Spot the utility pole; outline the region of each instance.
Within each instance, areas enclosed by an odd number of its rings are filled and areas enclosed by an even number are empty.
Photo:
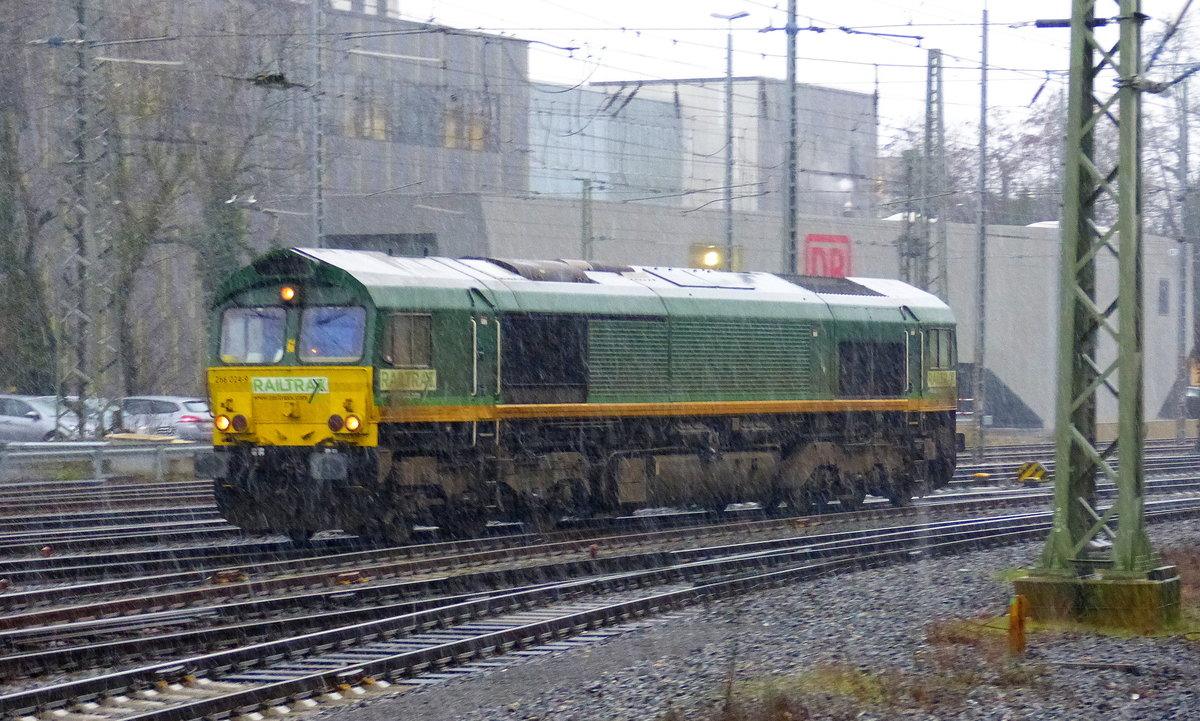
[[[726,20],[728,24],[727,37],[725,99],[725,165],[724,188],[725,224],[725,242],[724,265],[726,270],[733,270],[734,237],[733,222],[733,182],[734,160],[734,109],[733,86],[733,44],[732,21],[749,16],[749,12],[739,12],[734,14],[726,15],[712,12],[711,17]]]
[[[593,254],[593,228],[592,209],[593,181],[589,178],[582,178],[581,183],[581,251],[583,260],[592,260]]]
[[[1188,86],[1185,79],[1175,95],[1178,112],[1179,156],[1177,180],[1181,189],[1181,201],[1179,217],[1179,260],[1177,278],[1178,317],[1177,322],[1177,359],[1180,382],[1176,399],[1176,439],[1181,442],[1186,436],[1186,399],[1183,391],[1190,383],[1190,372],[1187,325],[1187,284],[1188,248],[1191,247],[1195,264],[1195,247],[1190,191],[1190,126],[1188,112]]]
[[[1191,293],[1192,297],[1191,316],[1192,335],[1188,366],[1185,372],[1185,383],[1191,385],[1191,362],[1194,358],[1200,364],[1200,238],[1196,230],[1196,223],[1200,221],[1197,211],[1197,187],[1192,183],[1190,172],[1181,179],[1183,198],[1182,202],[1183,208],[1181,216],[1184,236],[1190,244],[1191,256]],[[1190,105],[1188,99],[1188,82],[1183,80],[1178,97],[1181,105],[1181,119],[1183,135],[1181,169],[1188,166],[1187,156],[1190,151],[1187,130],[1190,124]]]
[[[902,233],[899,239],[900,278],[905,282],[914,285],[920,285],[918,264],[920,255],[925,251],[918,229],[917,212],[914,200],[919,191],[914,182],[914,174],[921,172],[917,165],[919,159],[916,149],[907,149],[902,152],[901,158],[903,166],[903,189],[904,197],[903,210],[904,216]]]
[[[1037,620],[1064,619],[1137,629],[1155,629],[1178,618],[1179,579],[1173,567],[1160,567],[1144,529],[1142,239],[1140,204],[1141,94],[1155,87],[1143,78],[1140,0],[1120,0],[1115,20],[1120,35],[1116,43],[1096,20],[1096,0],[1073,0],[1071,20],[1038,21],[1038,27],[1071,27],[1070,74],[1064,177],[1056,413],[1056,460],[1053,526],[1037,568],[1015,583],[1017,593],[1030,599],[1030,614]],[[1117,400],[1117,441],[1097,450],[1096,411],[1101,394]],[[1116,166],[1095,152],[1096,125],[1114,123],[1118,133]],[[1096,506],[1096,474],[1116,484],[1117,500],[1107,510]],[[1115,207],[1116,224],[1102,231],[1097,224],[1097,206]],[[1097,257],[1115,258],[1115,273],[1099,283]],[[1100,339],[1107,339],[1117,354],[1113,361],[1099,359]],[[1098,88],[1116,88],[1109,95],[1096,95]],[[1096,49],[1104,49],[1097,63]]]
[[[976,217],[977,234],[976,253],[976,317],[973,384],[973,417],[975,428],[975,439],[973,459],[976,463],[983,463],[986,440],[986,377],[987,261],[987,163],[988,103],[987,97],[988,53],[988,13],[986,5],[982,12],[981,77],[978,153],[978,166]]]
[[[324,186],[323,148],[324,144],[322,95],[323,91],[324,61],[322,50],[325,0],[309,0],[310,12],[310,68],[311,74],[310,85],[311,101],[310,154],[310,170],[312,186],[312,229],[314,246],[318,248],[324,247]]]
[[[796,83],[797,39],[798,30],[797,21],[797,0],[789,0],[786,29],[787,41],[787,70],[786,74],[788,114],[788,128],[786,174],[786,204],[784,228],[784,272],[789,274],[798,272],[797,256],[798,236],[797,225],[798,201],[797,176],[798,156],[798,117]]]

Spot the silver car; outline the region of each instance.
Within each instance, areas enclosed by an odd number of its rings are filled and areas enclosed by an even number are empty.
[[[119,404],[119,421],[114,430],[127,432],[174,436],[183,440],[210,441],[213,433],[212,418],[207,401],[201,398],[168,396],[137,396],[122,398]]]
[[[68,412],[64,413],[60,419],[56,413],[54,400],[48,401],[40,397],[15,395],[0,395],[0,441],[48,441],[76,437],[77,418]]]

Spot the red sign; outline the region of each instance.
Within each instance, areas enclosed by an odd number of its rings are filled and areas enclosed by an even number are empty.
[[[851,238],[844,235],[810,234],[805,237],[805,259],[804,274],[809,275],[831,277],[845,277],[851,274]]]

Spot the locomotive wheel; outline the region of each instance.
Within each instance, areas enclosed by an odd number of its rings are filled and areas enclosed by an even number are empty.
[[[895,477],[891,477],[883,466],[876,464],[873,474],[872,482],[876,488],[886,489],[884,495],[893,507],[906,507],[911,505],[915,489],[910,475],[900,474]]]
[[[294,545],[303,547],[308,546],[315,533],[314,531],[295,529],[289,529],[285,533]]]
[[[460,506],[441,517],[438,524],[439,530],[449,538],[460,539],[469,539],[482,537],[486,531],[487,517],[482,508],[475,505]]]
[[[713,500],[706,504],[705,507],[709,512],[719,517],[724,517],[727,513],[727,508],[729,503],[718,500]]]
[[[391,546],[407,544],[410,540],[412,532],[412,524],[402,515],[393,510],[388,510],[383,517],[371,519],[369,527],[362,530],[358,534],[372,544]]]
[[[562,518],[562,514],[550,508],[541,507],[539,508],[531,508],[527,514],[527,523],[532,531],[538,533],[543,533],[556,530],[559,522]]]
[[[792,489],[786,494],[787,513],[796,516],[813,515],[821,504],[821,500],[817,497],[809,489]]]
[[[852,475],[844,478],[837,467],[831,466],[824,466],[813,473],[813,480],[816,488],[823,489],[837,500],[841,511],[846,512],[862,510],[866,495],[865,484],[858,475]]]
[[[850,489],[840,489],[835,497],[839,504],[842,510],[848,512],[861,510],[864,506],[866,492],[860,488],[854,488]]]
[[[782,494],[776,493],[770,493],[759,499],[758,502],[764,514],[769,517],[777,517],[785,514],[787,510],[780,506],[783,499]]]
[[[912,505],[913,497],[914,496],[912,488],[907,484],[903,484],[892,488],[887,495],[887,499],[893,507],[907,507]]]

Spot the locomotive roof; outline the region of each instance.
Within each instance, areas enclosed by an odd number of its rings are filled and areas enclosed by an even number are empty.
[[[470,307],[474,290],[498,311],[555,312],[581,312],[630,315],[691,314],[739,316],[749,313],[761,317],[894,321],[911,321],[906,312],[925,322],[954,322],[948,306],[933,295],[898,280],[865,278],[825,278],[654,266],[603,266],[580,261],[523,261],[476,258],[400,257],[374,251],[296,248],[270,252],[230,279],[226,293],[270,280],[299,275],[319,275],[336,282],[340,276],[362,286],[378,307],[414,307],[414,290],[429,307]]]

